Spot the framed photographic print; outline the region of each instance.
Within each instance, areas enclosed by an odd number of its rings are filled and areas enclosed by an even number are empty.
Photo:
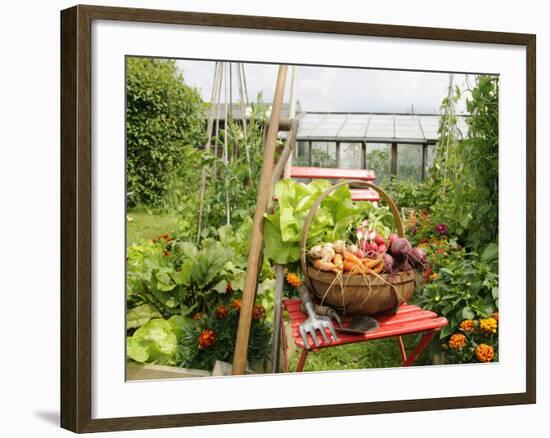
[[[76,433],[534,403],[536,399],[535,168],[535,35],[404,26],[88,6],[76,6],[61,12],[61,426]]]

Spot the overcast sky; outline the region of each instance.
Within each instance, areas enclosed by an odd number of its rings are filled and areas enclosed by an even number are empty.
[[[304,111],[372,112],[410,112],[414,105],[414,113],[438,113],[441,102],[446,95],[449,82],[449,73],[436,73],[321,67],[313,67],[299,66],[298,70],[297,85],[297,97]],[[264,102],[271,103],[277,74],[277,65],[245,63],[245,69],[249,98],[254,100],[257,93],[262,92]],[[177,65],[182,72],[186,83],[199,88],[205,101],[210,101],[214,69],[214,61],[177,61]],[[454,74],[454,83],[462,88],[466,86],[466,75]],[[233,102],[238,101],[238,91],[235,70],[233,70]],[[461,113],[466,111],[464,102],[460,101],[456,112]],[[285,101],[288,101],[289,79]],[[470,82],[474,79],[471,75]]]

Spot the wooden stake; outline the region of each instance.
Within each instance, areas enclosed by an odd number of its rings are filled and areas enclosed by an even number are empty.
[[[264,156],[256,206],[254,215],[251,240],[249,251],[247,268],[244,285],[233,363],[233,375],[244,375],[247,359],[247,354],[252,316],[258,280],[258,276],[263,243],[263,223],[269,197],[279,122],[287,72],[287,65],[280,65],[278,73],[270,120],[264,151]]]

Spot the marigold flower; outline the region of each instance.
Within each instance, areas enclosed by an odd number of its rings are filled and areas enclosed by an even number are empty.
[[[237,299],[236,299],[232,301],[231,306],[238,311],[240,311],[242,303],[242,301]]]
[[[253,318],[254,320],[258,320],[262,319],[262,320],[266,318],[266,309],[261,305],[254,305],[253,312]]]
[[[433,281],[437,280],[439,278],[439,274],[434,272],[434,273],[429,276],[430,280]]]
[[[492,361],[494,357],[494,349],[492,346],[485,344],[481,344],[476,348],[475,353],[476,357],[479,362],[483,362],[484,363]]]
[[[301,280],[296,274],[292,273],[288,273],[286,277],[287,282],[294,288],[298,288],[300,287],[302,283]]]
[[[473,320],[468,319],[463,321],[462,321],[459,326],[461,330],[467,333],[472,333],[475,329],[475,325]]]
[[[456,333],[451,336],[451,337],[449,341],[449,347],[454,350],[460,350],[466,346],[467,341],[465,335],[460,333]]]
[[[496,334],[498,324],[496,319],[491,317],[489,318],[480,320],[480,329],[483,333],[488,334]]]
[[[199,348],[205,349],[210,347],[215,344],[216,340],[216,337],[215,332],[209,329],[204,329],[200,334],[198,340]]]
[[[194,320],[202,320],[204,318],[204,314],[201,312],[197,312],[193,314],[192,314],[191,318]]]
[[[215,315],[217,319],[223,319],[228,316],[229,310],[230,309],[226,306],[224,305],[220,305],[216,307],[215,311]]]

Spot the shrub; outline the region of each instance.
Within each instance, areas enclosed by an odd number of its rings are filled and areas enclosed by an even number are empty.
[[[160,207],[173,177],[180,177],[188,169],[196,173],[194,166],[188,167],[188,148],[196,149],[205,139],[204,105],[197,90],[184,84],[182,74],[178,72],[175,61],[146,58],[127,58],[126,110],[127,178],[128,202],[130,206],[142,204],[152,207]]]

